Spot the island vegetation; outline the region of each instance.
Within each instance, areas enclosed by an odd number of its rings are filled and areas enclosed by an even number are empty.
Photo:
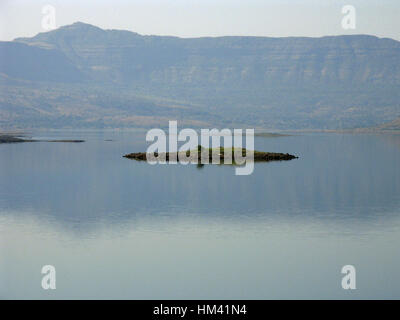
[[[123,157],[140,161],[144,161],[148,160],[153,161],[159,159],[165,159],[165,161],[179,161],[180,155],[184,155],[186,161],[197,163],[201,163],[202,159],[208,159],[208,163],[212,163],[213,154],[221,161],[219,162],[224,164],[225,154],[229,152],[233,163],[229,164],[235,164],[235,153],[239,151],[239,154],[245,159],[248,153],[252,153],[252,157],[249,158],[257,162],[279,161],[295,159],[299,157],[286,153],[278,153],[258,151],[248,150],[245,148],[226,148],[222,147],[216,148],[205,148],[199,145],[198,145],[196,149],[178,152],[152,153],[141,152],[126,154]]]

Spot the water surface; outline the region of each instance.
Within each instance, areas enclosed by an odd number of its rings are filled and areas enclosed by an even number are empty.
[[[123,154],[145,150],[147,146],[142,132],[33,132],[34,138],[86,139],[85,143],[56,143],[42,142],[0,145],[0,298],[52,298],[185,299],[193,298],[224,299],[326,298],[343,299],[374,298],[400,298],[400,136],[392,135],[308,134],[275,138],[255,137],[256,150],[296,154],[300,159],[285,162],[257,163],[251,176],[235,176],[233,166],[207,165],[200,169],[193,165],[152,165],[123,158]],[[47,264],[55,265],[57,273],[57,289],[45,291],[41,287],[41,267]],[[357,290],[341,289],[341,267],[348,264],[355,265],[357,272]]]

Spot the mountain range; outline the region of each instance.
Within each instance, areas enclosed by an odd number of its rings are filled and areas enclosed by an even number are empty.
[[[400,42],[390,39],[364,35],[329,36],[318,38],[296,37],[273,38],[237,36],[192,38],[144,35],[122,30],[106,30],[84,23],[78,22],[28,38],[18,38],[13,41],[0,43],[0,127],[33,128],[37,127],[56,128],[106,128],[168,126],[168,120],[176,120],[185,125],[196,127],[250,127],[272,129],[344,129],[373,126],[393,121],[400,115]]]

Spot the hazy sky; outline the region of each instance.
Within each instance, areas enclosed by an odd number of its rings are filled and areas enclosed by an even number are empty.
[[[233,35],[280,36],[317,36],[343,34],[370,34],[400,40],[400,0],[235,0],[115,0],[111,1],[99,0],[30,0],[0,0],[0,40],[11,40],[17,37],[33,35],[45,31],[42,27],[42,7],[51,4],[56,10],[56,27],[79,21],[85,22],[107,29],[124,29],[144,34],[172,35],[186,37]],[[356,29],[344,30],[340,22],[344,16],[341,11],[344,5],[353,5],[356,10]]]

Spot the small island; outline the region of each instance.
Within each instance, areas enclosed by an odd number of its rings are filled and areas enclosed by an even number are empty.
[[[205,153],[205,160],[208,156],[209,163],[212,163],[212,157],[214,152],[217,156],[222,164],[224,160],[225,153],[230,152],[231,154],[232,164],[235,164],[234,159],[235,159],[234,154],[236,152],[241,151],[241,155],[244,159],[248,152],[253,154],[253,158],[255,162],[283,161],[288,160],[296,159],[299,157],[286,153],[277,153],[257,151],[251,151],[244,148],[226,148],[222,147],[218,148],[205,148],[199,145],[196,149],[192,150],[178,152],[154,153],[148,153],[144,152],[132,153],[124,155],[125,158],[132,159],[139,161],[144,161],[148,160],[153,161],[157,160],[159,158],[164,158],[167,163],[170,159],[174,159],[174,161],[179,161],[179,155],[181,154],[185,155],[186,159],[191,162],[197,163],[201,163],[201,155]]]
[[[285,137],[292,136],[289,134],[274,133],[268,132],[257,132],[253,135],[256,137],[274,138]]]
[[[0,143],[13,143],[32,142],[56,142],[75,143],[80,143],[85,141],[83,140],[64,140],[66,139],[58,140],[42,140],[26,139],[21,137],[21,135],[1,134],[0,135]]]

